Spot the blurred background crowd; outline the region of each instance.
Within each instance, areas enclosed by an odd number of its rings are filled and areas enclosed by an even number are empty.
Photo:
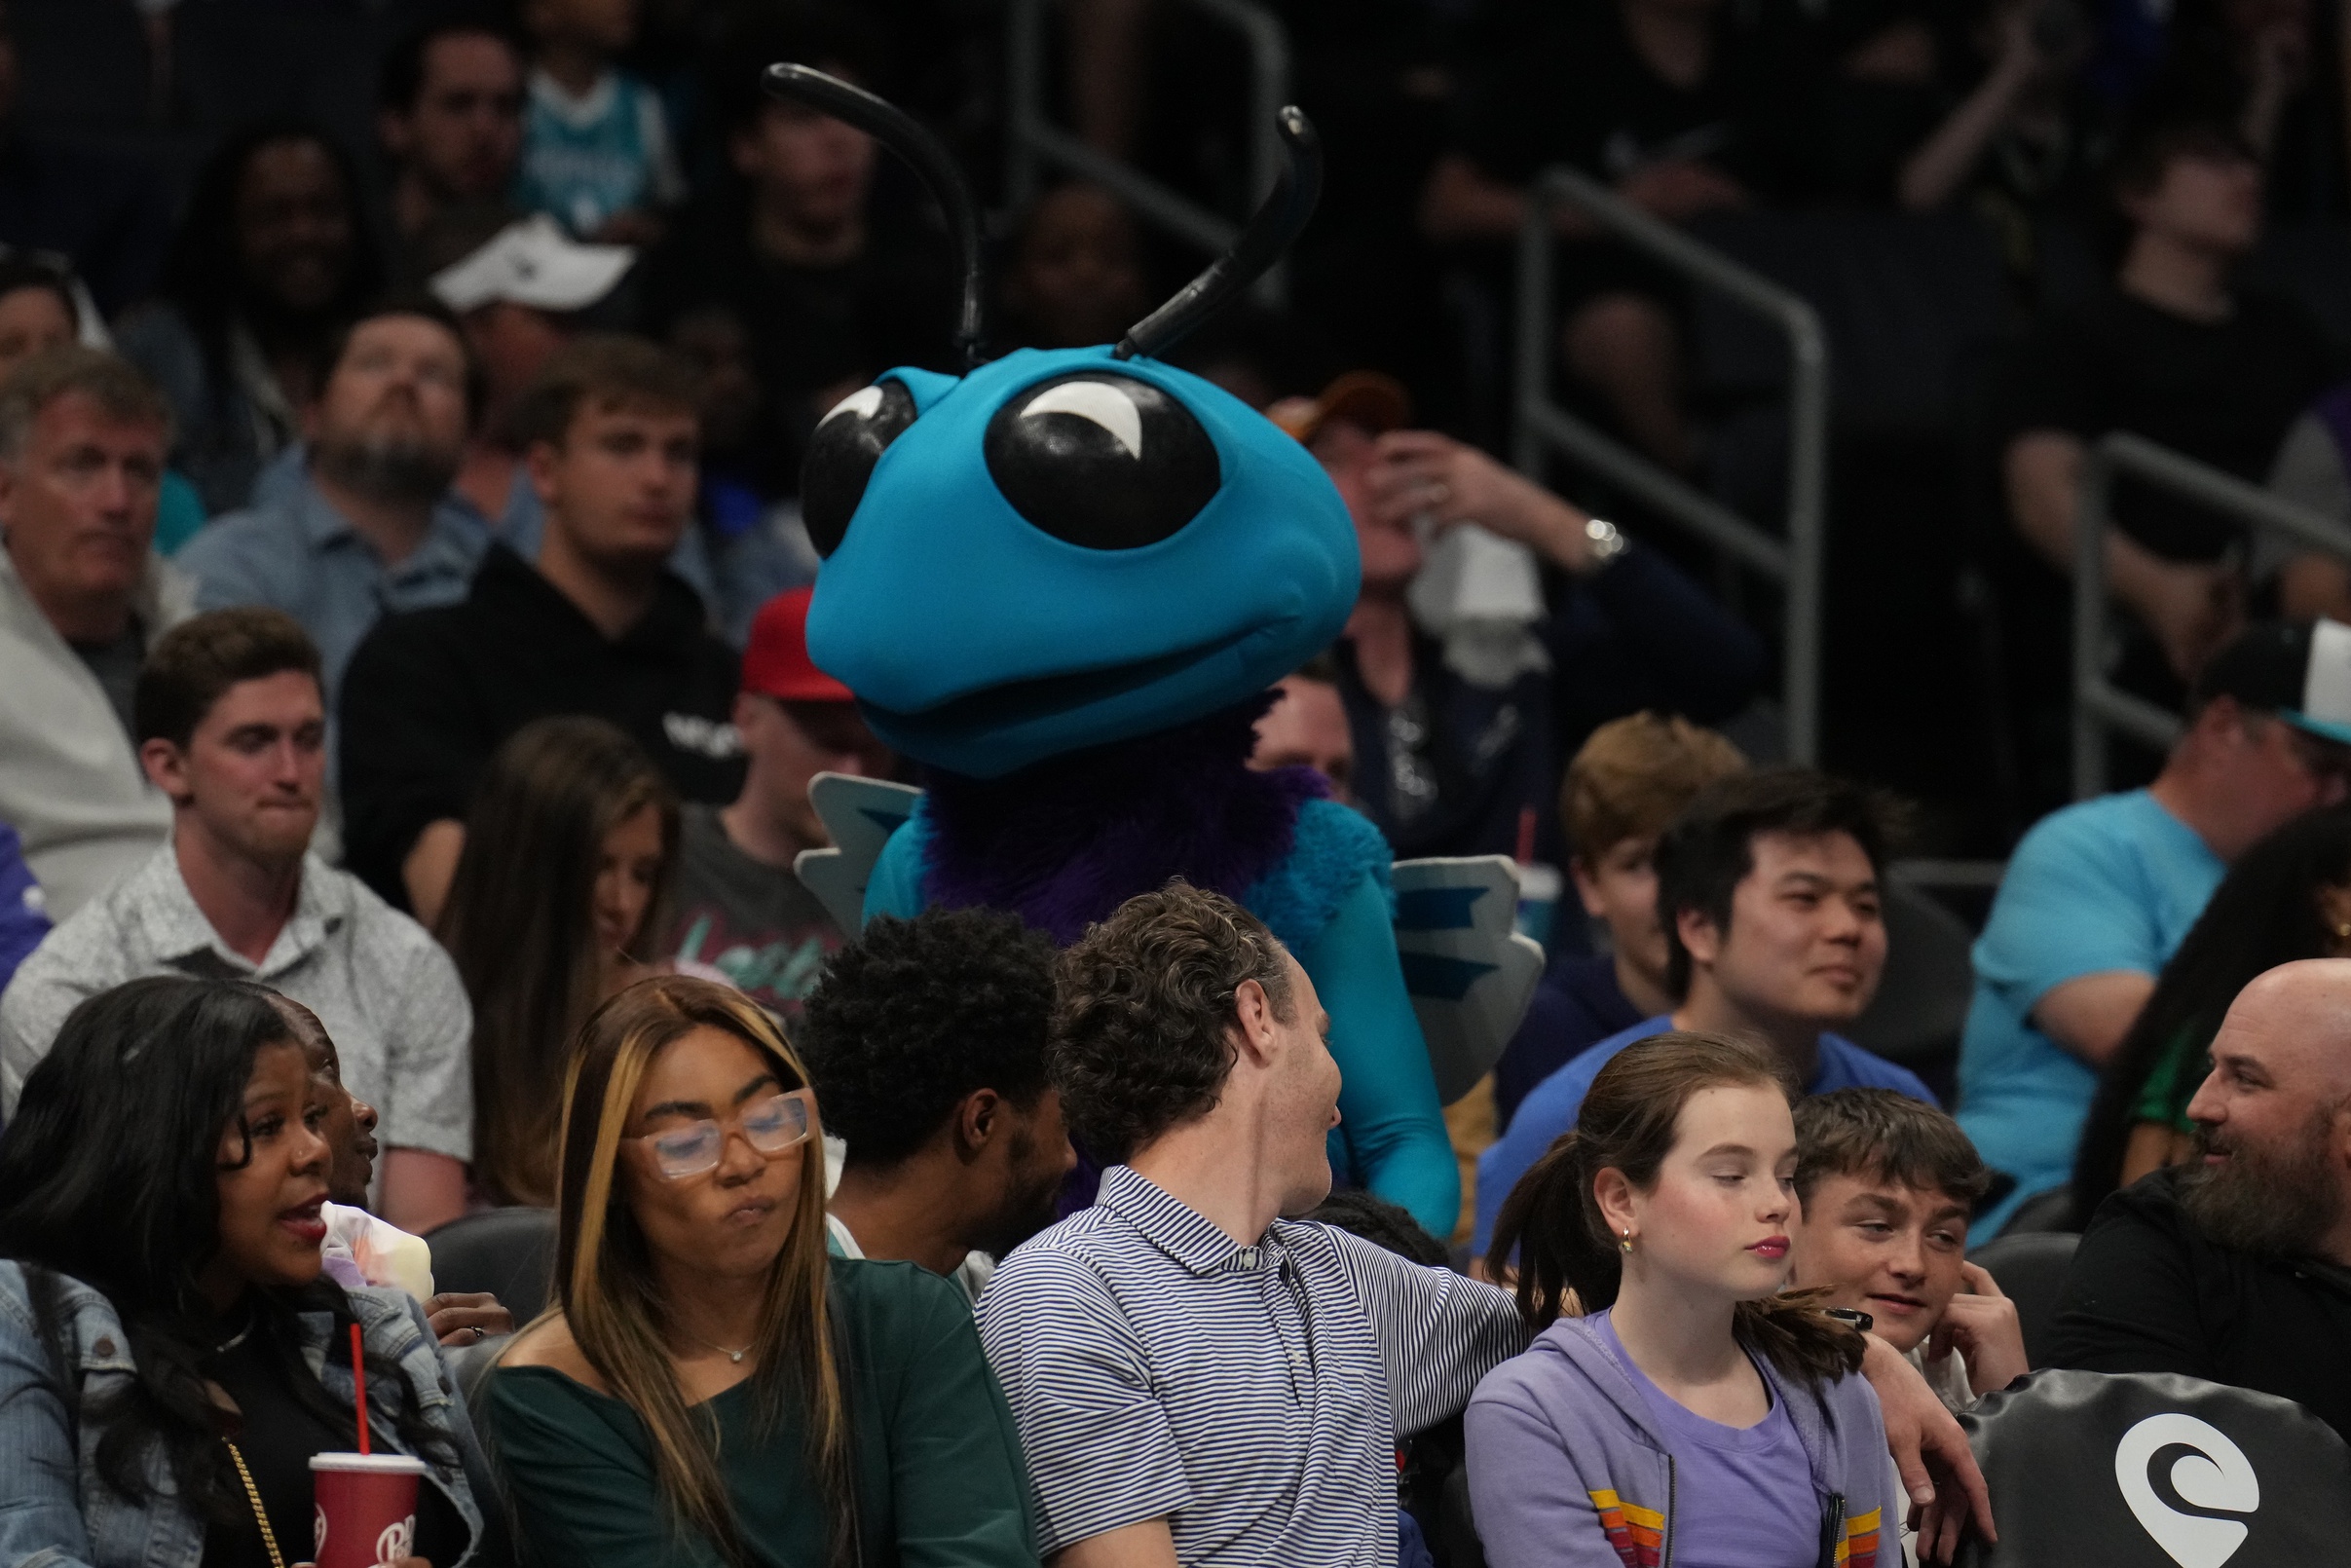
[[[1810,300],[1822,315],[1832,361],[1820,759],[1923,802],[1923,848],[1991,857],[2067,793],[2064,598],[2073,478],[2086,440],[2117,427],[2341,512],[2351,509],[2329,392],[2351,315],[2351,135],[2341,18],[2310,0],[1269,0],[1289,89],[1325,139],[1329,182],[1281,291],[1185,346],[1177,357],[1261,406],[1372,370],[1405,395],[1374,423],[1426,426],[1501,454],[1514,433],[1513,379],[1531,356],[1560,401],[1740,515],[1775,528],[1787,480],[1784,350],[1691,282],[1571,211],[1559,218],[1549,340],[1520,342],[1511,263],[1533,175],[1564,162]],[[989,208],[996,348],[1106,342],[1201,264],[1199,245],[1101,185],[1015,157],[1024,80],[1050,125],[1202,213],[1239,219],[1255,198],[1259,52],[1210,8],[1160,0],[1033,6],[1025,30],[1005,0],[879,0],[831,7],[754,0],[544,0],[459,8],[425,0],[11,0],[0,64],[0,242],[69,261],[80,281],[66,326],[113,341],[168,389],[178,418],[165,548],[286,476],[336,329],[387,284],[429,282],[463,319],[484,385],[454,492],[493,524],[529,529],[510,404],[551,351],[584,326],[643,331],[694,364],[701,407],[701,538],[681,563],[739,643],[753,606],[813,569],[792,524],[800,453],[819,415],[888,365],[946,365],[952,291],[939,218],[914,179],[853,131],[763,98],[758,68],[797,56],[881,91],[949,139]],[[2339,565],[2246,545],[2241,530],[2162,496],[2124,497],[2114,589],[2133,614],[2114,659],[2127,685],[2165,701],[2248,613],[2320,614],[2351,597]],[[1781,623],[1773,585],[1679,531],[1647,528],[1642,496],[1563,467],[1553,486],[1664,550],[1763,641],[1763,658],[1716,720],[1768,690]],[[17,302],[0,349],[55,326],[56,310]],[[501,261],[481,253],[517,217],[552,226]],[[1770,702],[1740,739],[1774,752]]]

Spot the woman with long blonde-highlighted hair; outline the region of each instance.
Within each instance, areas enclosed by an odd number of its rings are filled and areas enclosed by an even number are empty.
[[[824,1164],[816,1106],[803,1066],[767,1013],[726,985],[666,975],[626,988],[590,1016],[572,1058],[561,1109],[556,1305],[521,1333],[492,1375],[484,1420],[531,1559],[613,1568],[676,1563],[750,1568],[825,1563],[1034,1564],[1024,1475],[1011,1420],[955,1287],[913,1265],[832,1258],[826,1251]]]

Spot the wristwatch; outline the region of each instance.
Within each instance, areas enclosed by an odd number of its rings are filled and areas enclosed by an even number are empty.
[[[1596,573],[1604,569],[1623,553],[1630,543],[1614,524],[1595,515],[1586,520],[1584,531],[1588,546],[1589,572]]]

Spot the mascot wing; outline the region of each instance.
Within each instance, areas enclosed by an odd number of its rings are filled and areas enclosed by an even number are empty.
[[[794,871],[823,905],[842,932],[853,935],[862,928],[866,886],[886,840],[912,814],[923,792],[912,786],[829,771],[816,774],[808,787],[810,801],[832,838],[834,847],[804,850],[796,857]]]
[[[1440,1103],[1452,1104],[1491,1069],[1521,1022],[1546,962],[1542,947],[1513,929],[1518,895],[1512,862],[1500,855],[1399,861],[1393,868],[1396,941],[1403,974],[1431,1058]]]

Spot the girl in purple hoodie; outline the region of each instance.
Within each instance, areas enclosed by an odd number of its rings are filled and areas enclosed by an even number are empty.
[[[1877,1568],[1882,1538],[1892,1568],[1902,1560],[1884,1512],[1895,1500],[1877,1397],[1858,1372],[1865,1345],[1858,1330],[1821,1313],[1810,1298],[1783,1296],[1797,1148],[1787,1089],[1773,1061],[1756,1048],[1717,1036],[1672,1031],[1626,1048],[1594,1079],[1574,1128],[1521,1180],[1501,1210],[1489,1261],[1499,1278],[1516,1251],[1518,1302],[1541,1332],[1530,1349],[1485,1377],[1467,1411],[1468,1467],[1474,1520],[1492,1568]]]

